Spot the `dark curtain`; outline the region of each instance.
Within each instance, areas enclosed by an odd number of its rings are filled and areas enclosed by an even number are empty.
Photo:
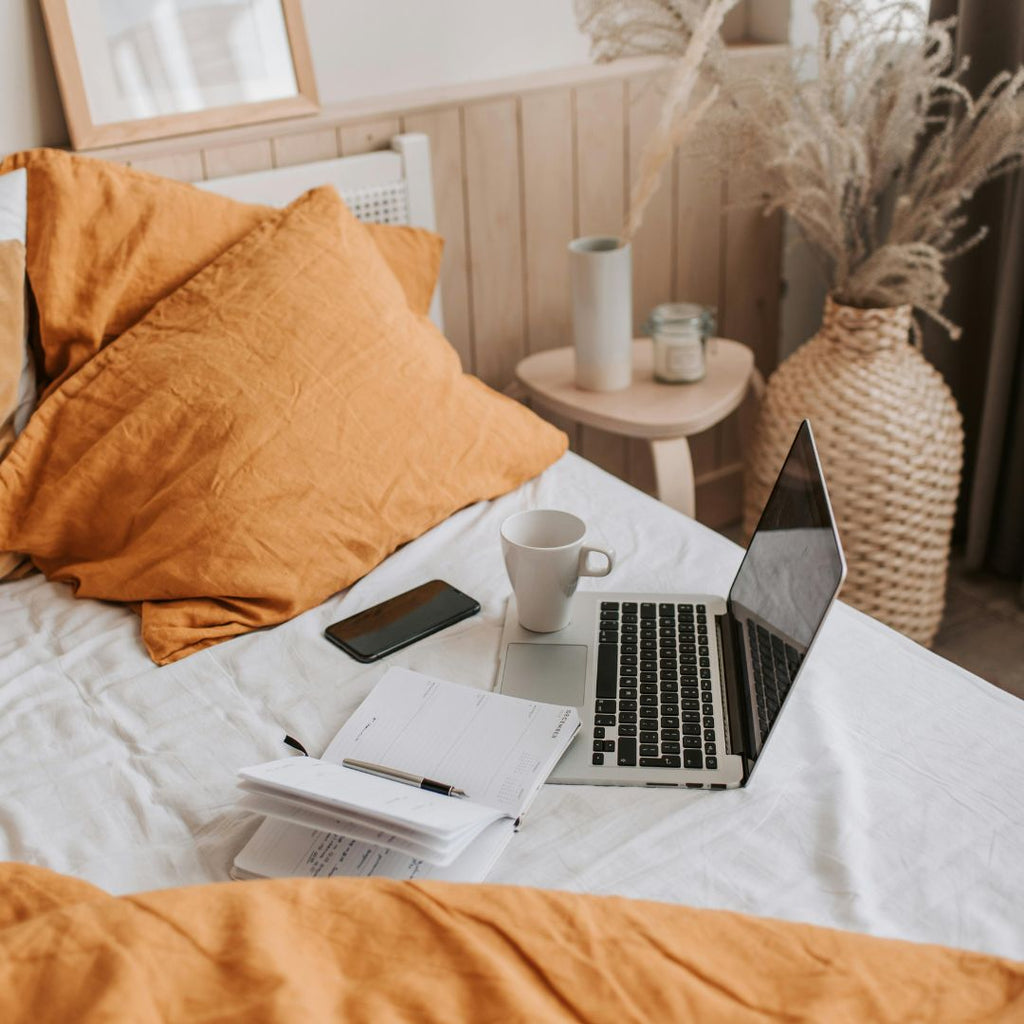
[[[925,351],[946,377],[964,414],[966,441],[964,478],[955,538],[964,544],[969,569],[987,568],[1002,576],[1024,579],[1024,183],[1021,171],[983,186],[968,208],[971,227],[987,224],[990,232],[980,245],[950,265],[951,294],[946,306],[951,319],[963,328],[963,336],[955,343],[930,327],[926,332]],[[958,17],[956,33],[958,53],[971,58],[964,82],[975,96],[1001,70],[1014,70],[1024,62],[1024,0],[931,0],[931,18]]]

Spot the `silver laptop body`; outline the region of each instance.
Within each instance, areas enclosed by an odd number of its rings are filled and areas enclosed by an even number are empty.
[[[498,690],[523,698],[578,706],[584,725],[549,779],[556,783],[731,788],[746,784],[846,575],[846,566],[810,425],[805,419],[797,432],[727,598],[709,594],[619,593],[581,592],[573,598],[573,622],[558,633],[536,634],[520,627],[511,597],[503,630]]]

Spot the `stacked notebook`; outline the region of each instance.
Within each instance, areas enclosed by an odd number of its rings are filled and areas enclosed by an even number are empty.
[[[291,757],[241,770],[242,807],[268,816],[235,860],[233,875],[238,878],[347,875],[482,881],[506,847],[523,815],[580,727],[577,709],[515,698],[446,682],[401,668],[390,669],[333,740],[323,758]],[[353,759],[439,780],[465,792],[465,799],[446,796],[342,766],[342,759]]]

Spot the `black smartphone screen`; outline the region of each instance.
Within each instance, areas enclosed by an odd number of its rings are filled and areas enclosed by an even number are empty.
[[[376,660],[479,612],[480,606],[477,601],[443,581],[433,580],[329,626],[325,630],[326,638],[360,661],[367,662]]]

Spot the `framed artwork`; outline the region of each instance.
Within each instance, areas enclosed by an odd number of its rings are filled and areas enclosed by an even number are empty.
[[[73,148],[86,149],[315,113],[319,107],[299,0],[40,0]]]

